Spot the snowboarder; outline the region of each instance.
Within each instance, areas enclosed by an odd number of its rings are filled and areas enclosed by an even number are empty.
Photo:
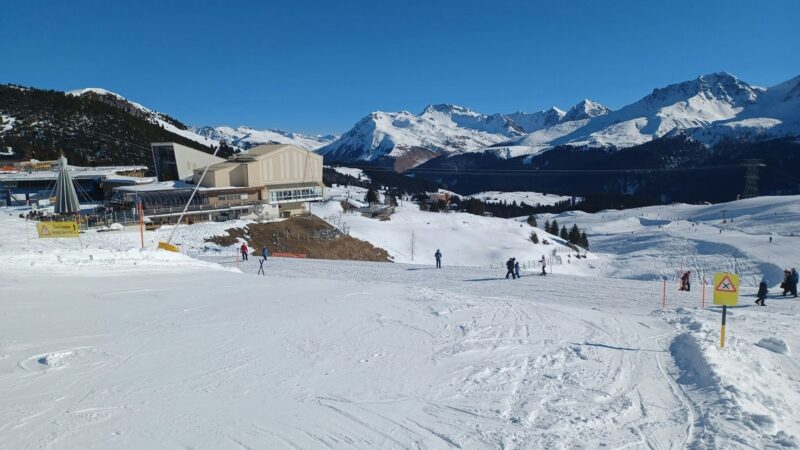
[[[541,276],[546,276],[546,259],[545,255],[542,255],[542,257],[540,261],[542,268]]]
[[[437,251],[435,253],[436,268],[441,268],[441,262],[442,254],[440,250],[438,248]]]
[[[267,247],[265,245],[262,249],[262,256],[264,261],[266,261],[269,255],[269,251]]]
[[[757,298],[755,302],[756,304],[761,306],[765,306],[765,301],[768,291],[766,279],[762,277],[761,283],[760,281],[759,288],[757,294]]]
[[[791,294],[796,298],[798,296],[797,293],[797,286],[799,281],[800,283],[800,273],[799,275],[795,268],[791,268],[791,281],[790,286],[789,284]]]
[[[519,278],[521,277],[520,272],[520,265],[518,261],[515,261],[514,269],[516,277]]]
[[[505,277],[507,280],[511,275],[512,279],[516,279],[516,275],[514,272],[515,260],[514,256],[507,261],[506,265],[507,269],[507,273]]]
[[[681,286],[679,290],[682,291],[690,291],[690,281],[691,273],[692,272],[688,271],[682,275],[681,280]]]
[[[248,247],[246,243],[243,243],[240,248],[241,253],[242,257],[242,261],[247,261],[248,259],[248,251],[249,251]]]
[[[772,243],[773,242],[773,238],[771,235],[769,238],[769,243]]]

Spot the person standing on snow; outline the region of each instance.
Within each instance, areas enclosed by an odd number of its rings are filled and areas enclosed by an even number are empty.
[[[435,253],[436,268],[441,268],[441,262],[442,254],[440,250],[438,248],[437,251]]]
[[[262,256],[264,261],[266,261],[269,255],[269,251],[267,247],[265,245],[262,249]]]
[[[516,278],[514,271],[515,262],[515,258],[511,257],[507,262],[506,265],[507,269],[507,273],[505,277],[507,280],[511,275],[512,279]]]
[[[240,248],[241,253],[242,257],[242,261],[247,261],[248,259],[248,251],[249,251],[248,247],[246,243],[243,243]]]
[[[542,270],[541,274],[542,276],[546,276],[546,259],[545,255],[543,255],[540,261],[541,262]]]
[[[796,298],[798,296],[797,294],[797,290],[798,282],[800,282],[800,273],[799,275],[795,268],[791,268],[791,281],[790,286],[789,284],[791,294]]]
[[[518,261],[515,261],[514,269],[516,277],[519,278],[521,277],[520,272],[520,265]]]
[[[690,281],[691,273],[692,272],[688,271],[682,275],[681,280],[681,286],[679,290],[682,291],[690,291]]]
[[[792,276],[790,271],[786,268],[784,271],[784,277],[782,283],[780,284],[780,288],[784,290],[783,291],[782,295],[785,296],[790,290]]]
[[[768,291],[766,279],[762,277],[761,283],[760,281],[759,288],[757,294],[757,300],[755,301],[756,305],[765,306],[765,301]]]

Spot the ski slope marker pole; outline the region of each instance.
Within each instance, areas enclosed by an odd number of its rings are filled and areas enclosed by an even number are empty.
[[[724,349],[725,343],[726,321],[726,319],[727,305],[723,305],[722,316],[721,330],[720,339],[720,347]]]
[[[702,279],[702,296],[701,305],[703,309],[705,306],[705,298],[706,292],[705,294],[706,280],[704,276]]]
[[[666,279],[663,280],[662,300],[662,309],[665,309],[666,303]]]
[[[141,241],[141,249],[144,250],[144,238],[143,213],[142,203],[140,199],[137,203],[137,207],[139,216],[140,231]]]

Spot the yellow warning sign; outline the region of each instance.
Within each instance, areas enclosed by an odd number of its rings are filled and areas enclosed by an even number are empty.
[[[48,238],[79,237],[79,229],[77,223],[73,221],[74,222],[41,222],[37,223],[37,230],[39,238]]]
[[[716,273],[714,277],[714,284],[713,303],[717,305],[734,306],[738,304],[739,289],[739,276],[731,273]]]

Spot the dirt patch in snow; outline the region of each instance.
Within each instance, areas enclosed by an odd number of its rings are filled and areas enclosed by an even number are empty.
[[[244,228],[234,228],[226,230],[226,235],[212,237],[206,240],[225,247],[235,245],[242,240],[246,241],[253,254],[260,255],[262,247],[266,246],[271,254],[280,253],[294,253],[305,254],[307,258],[323,259],[391,262],[388,252],[369,243],[343,234],[321,219],[313,217],[296,217],[278,222],[248,225]]]

